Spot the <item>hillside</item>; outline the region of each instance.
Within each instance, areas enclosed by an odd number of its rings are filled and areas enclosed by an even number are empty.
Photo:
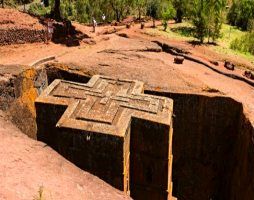
[[[25,13],[23,13],[14,9],[4,9],[0,8],[0,45],[12,44],[31,43],[36,42],[40,42],[44,41],[45,37],[45,27],[41,24],[37,18],[32,17],[29,15]]]

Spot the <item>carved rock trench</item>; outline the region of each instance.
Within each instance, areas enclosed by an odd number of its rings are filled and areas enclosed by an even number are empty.
[[[230,98],[221,96],[208,96],[197,94],[189,94],[161,92],[146,90],[145,93],[161,96],[169,97],[174,100],[174,127],[173,150],[174,159],[173,163],[173,180],[174,184],[173,195],[182,200],[222,200],[226,199],[231,200],[245,200],[254,199],[254,130],[253,125],[245,114],[242,104]],[[33,138],[36,138],[36,128],[34,104],[35,99],[44,88],[56,78],[85,83],[90,79],[91,74],[83,73],[74,68],[63,67],[59,68],[47,66],[49,67],[36,70],[27,68],[13,76],[8,76],[8,73],[1,72],[3,78],[0,83],[0,100],[1,109],[5,111],[14,124],[26,134]]]

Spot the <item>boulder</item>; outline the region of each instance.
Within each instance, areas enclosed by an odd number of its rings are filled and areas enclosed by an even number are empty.
[[[228,61],[225,61],[224,67],[229,70],[232,70],[233,71],[235,67],[236,66],[232,63]]]
[[[145,23],[143,22],[141,22],[141,29],[144,29],[145,27]]]
[[[254,80],[254,72],[249,71],[245,71],[244,74],[244,76],[252,80]]]
[[[179,64],[183,64],[184,60],[184,57],[180,56],[176,56],[174,59],[174,63]]]
[[[216,66],[219,66],[219,62],[217,61],[212,61],[214,60],[211,61],[209,62]]]

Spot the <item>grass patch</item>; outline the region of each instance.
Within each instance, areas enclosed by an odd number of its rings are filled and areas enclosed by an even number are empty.
[[[148,29],[144,32],[147,34],[151,36],[162,36],[166,38],[190,41],[195,40],[194,36],[193,38],[193,28],[190,23],[186,22],[182,22],[184,23],[175,24],[177,23],[169,23],[168,27],[166,31],[163,30],[163,26],[158,26],[155,28]]]
[[[228,48],[230,48],[231,43],[237,38],[241,37],[246,33],[242,31],[235,27],[225,24],[223,24],[222,27],[221,32],[221,36],[218,40],[217,43],[221,46]]]
[[[222,26],[220,38],[217,41],[217,45],[209,45],[209,49],[210,48],[216,52],[228,56],[236,57],[238,56],[254,64],[254,57],[251,53],[245,52],[240,51],[236,49],[230,49],[231,45],[236,39],[244,37],[246,33],[246,32],[240,30],[235,27],[225,24],[222,25]],[[167,30],[163,32],[163,27],[161,26],[156,27],[158,28],[152,29],[147,29],[145,33],[151,36],[161,36],[166,38],[171,39],[182,41],[192,42],[193,41],[197,41],[194,37],[194,29],[191,23],[189,22],[184,22],[182,23],[177,24],[173,23],[170,23]],[[246,68],[250,69],[250,67],[243,66]],[[254,66],[252,69],[253,70]]]
[[[209,47],[211,48],[215,51],[222,54],[230,56],[239,56],[245,59],[246,60],[250,61],[253,65],[254,63],[254,56],[252,54],[243,52],[236,50],[231,49],[226,47],[220,46],[213,46]],[[253,68],[252,69],[253,71]]]
[[[230,48],[234,50],[236,50],[246,53],[244,52],[254,55],[254,32],[249,32],[244,35],[235,39],[231,42]]]
[[[46,200],[44,197],[43,192],[44,194],[44,190],[43,186],[40,186],[38,191],[38,195],[33,198],[33,200]]]
[[[190,37],[194,38],[195,30],[193,26],[189,23],[185,23],[187,22],[179,24],[175,24],[170,28],[170,32],[171,31],[180,35],[184,37]]]

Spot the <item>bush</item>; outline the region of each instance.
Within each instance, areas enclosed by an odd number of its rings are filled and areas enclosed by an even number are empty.
[[[44,16],[50,13],[50,7],[47,7],[47,8],[42,5],[39,3],[32,3],[29,8],[28,12],[31,14],[38,16]]]
[[[234,50],[236,50],[246,53],[252,53],[250,54],[254,55],[254,32],[251,32],[247,33],[243,36],[239,38],[237,38],[231,42],[230,48]]]

